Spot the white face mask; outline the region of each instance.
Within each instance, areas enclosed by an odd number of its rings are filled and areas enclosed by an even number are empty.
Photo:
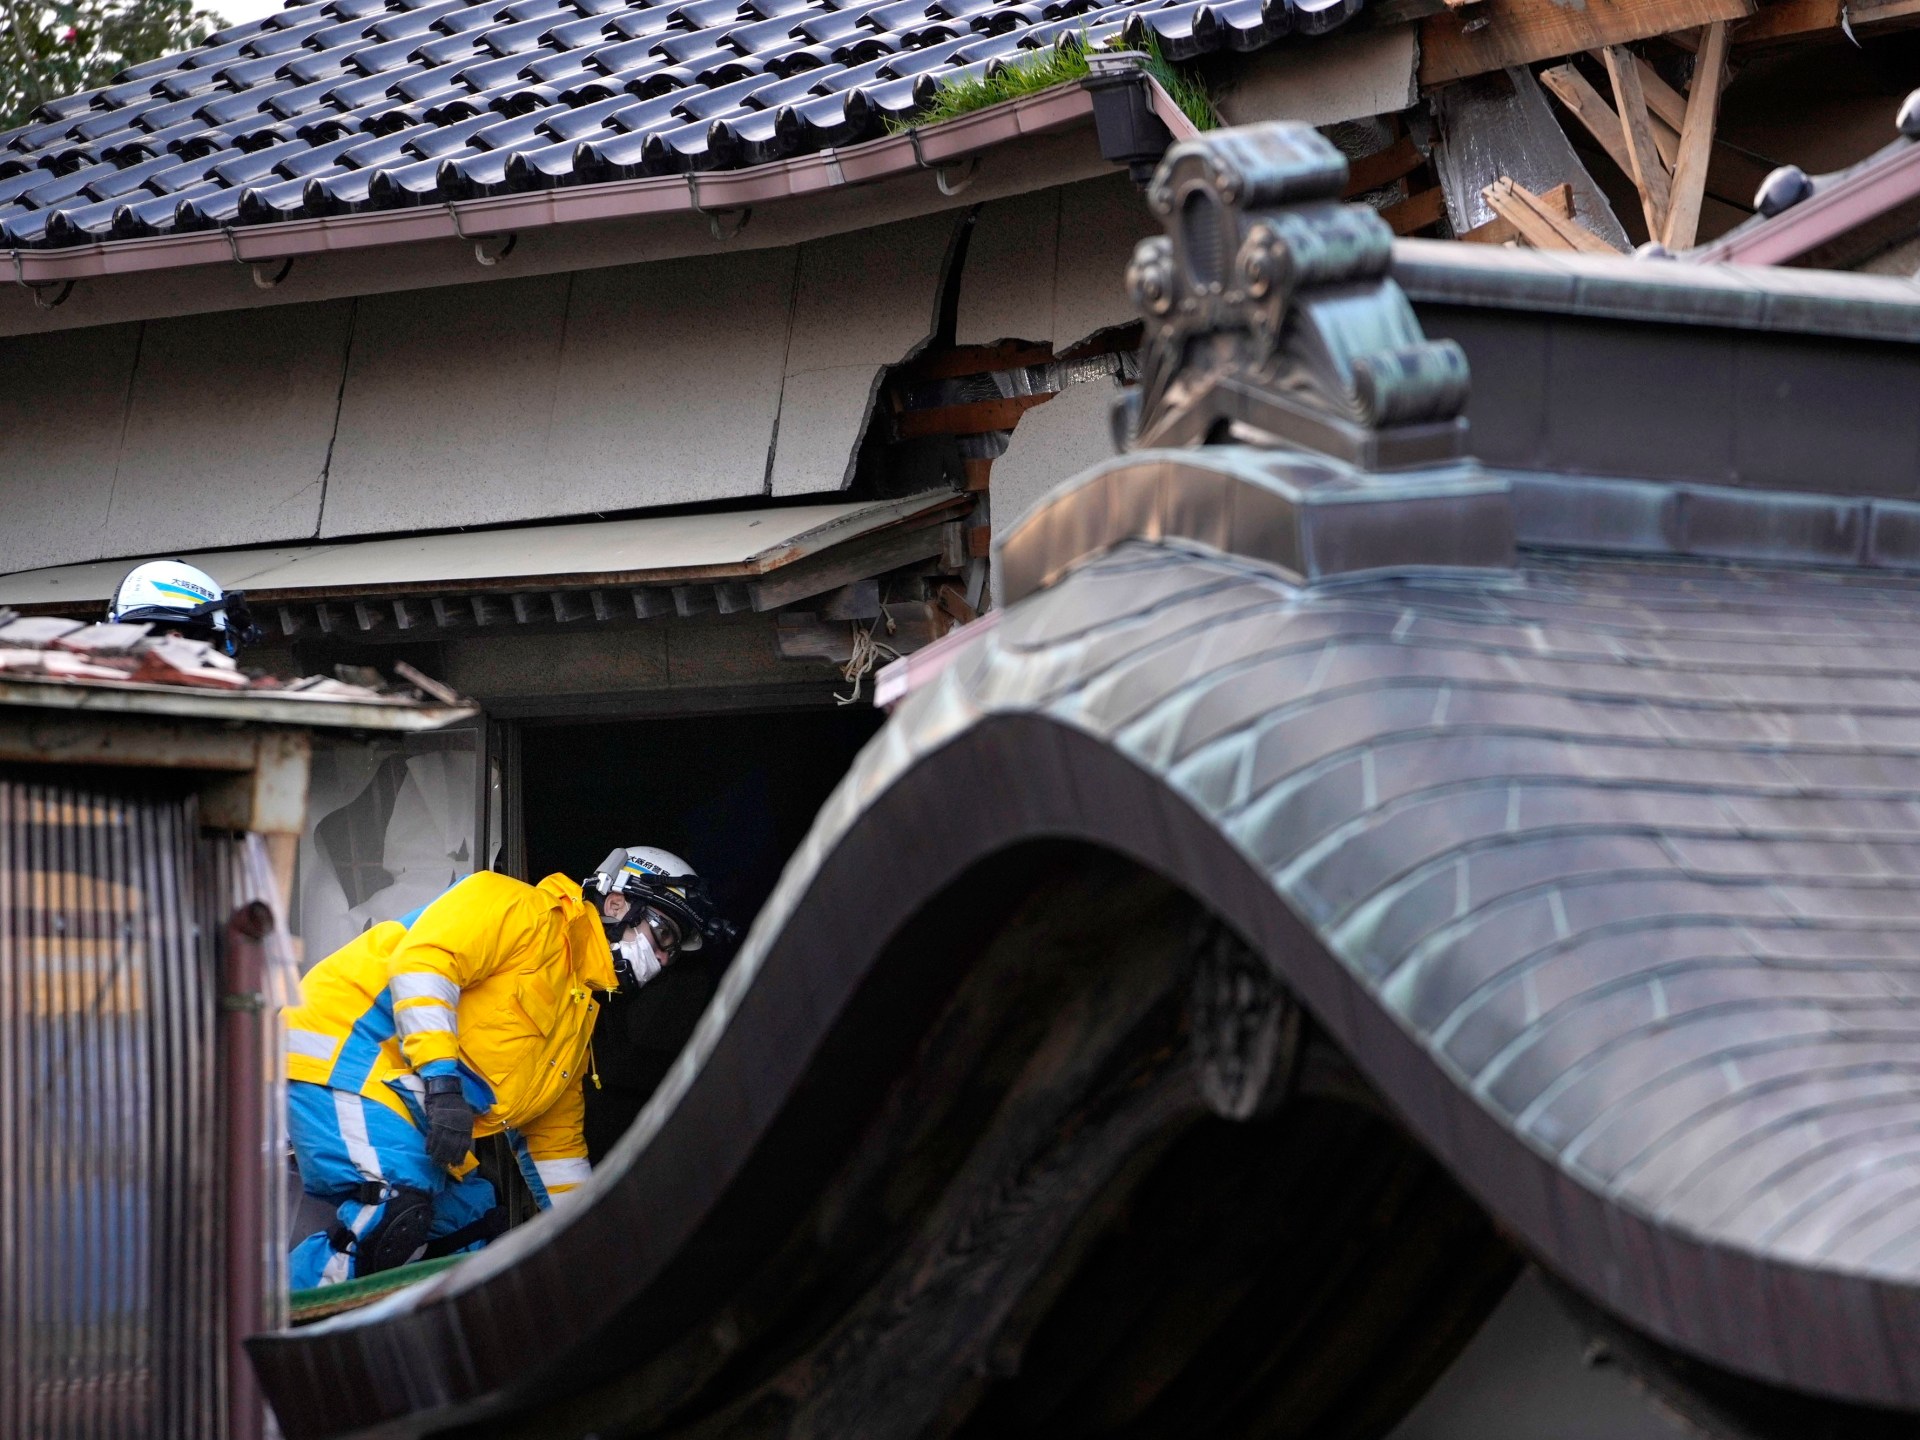
[[[616,953],[624,962],[633,979],[634,989],[643,986],[658,975],[664,967],[656,952],[646,926],[628,927],[614,949]]]

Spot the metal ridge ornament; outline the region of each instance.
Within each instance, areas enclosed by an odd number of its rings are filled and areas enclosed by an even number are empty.
[[[1465,355],[1454,341],[1428,341],[1406,297],[1391,277],[1392,231],[1372,209],[1340,202],[1348,167],[1341,153],[1308,125],[1274,122],[1209,134],[1170,149],[1147,193],[1168,234],[1139,243],[1127,272],[1130,292],[1148,325],[1141,384],[1115,410],[1115,436],[1121,448],[1155,448],[1227,440],[1315,451],[1374,471],[1442,463],[1464,453],[1469,375]]]

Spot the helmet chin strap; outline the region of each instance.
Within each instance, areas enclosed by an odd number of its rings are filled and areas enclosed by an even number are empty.
[[[620,939],[613,944],[616,973],[624,986],[630,981],[634,990],[643,987],[664,969],[644,925],[628,928]]]

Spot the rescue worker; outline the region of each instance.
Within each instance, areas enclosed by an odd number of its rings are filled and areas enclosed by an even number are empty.
[[[155,560],[136,565],[121,581],[109,605],[107,622],[148,622],[159,632],[210,642],[232,658],[244,644],[257,644],[264,636],[255,624],[243,592],[226,590],[205,572],[180,560]]]
[[[505,1131],[522,1174],[542,1211],[563,1200],[589,1177],[582,1078],[592,1071],[591,1040],[599,1004],[593,996],[644,985],[675,958],[732,929],[715,915],[704,883],[681,858],[656,847],[618,848],[583,882],[552,874],[534,886],[490,871],[470,875],[404,921],[378,924],[316,965],[301,981],[301,1005],[287,1012],[289,1132],[306,1193],[337,1203],[336,1224],[301,1241],[292,1254],[291,1286],[301,1289],[381,1272],[421,1257],[479,1248],[504,1229],[504,1212],[471,1150],[475,1138]]]

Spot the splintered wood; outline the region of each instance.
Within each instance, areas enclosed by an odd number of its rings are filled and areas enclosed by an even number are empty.
[[[1697,56],[1680,135],[1679,156],[1674,165],[1670,207],[1662,239],[1668,250],[1690,249],[1695,243],[1706,181],[1727,52],[1727,27],[1723,22],[1707,26]]]
[[[1493,219],[1460,234],[1455,238],[1466,242],[1501,245],[1521,242],[1524,238],[1519,229],[1509,221],[1496,214]],[[1576,216],[1576,204],[1571,183],[1563,183],[1541,193],[1538,197],[1542,205],[1555,214],[1571,221]]]
[[[1630,174],[1638,190],[1649,235],[1656,238],[1664,234],[1670,199],[1670,179],[1665,163],[1654,143],[1652,127],[1636,57],[1623,46],[1606,46],[1602,51],[1613,90],[1616,109],[1622,123]]]
[[[1632,168],[1621,123],[1612,106],[1571,62],[1542,70],[1537,79],[1582,126],[1624,174],[1632,178]],[[1753,195],[1773,164],[1715,139],[1710,139],[1704,192],[1725,204],[1751,212]],[[1636,66],[1650,114],[1655,145],[1670,170],[1677,164],[1680,151],[1680,131],[1689,101],[1669,86],[1641,59]]]
[[[1481,192],[1498,216],[1512,226],[1521,239],[1538,249],[1576,251],[1613,255],[1619,252],[1540,196],[1535,194],[1508,177],[1503,177]]]

